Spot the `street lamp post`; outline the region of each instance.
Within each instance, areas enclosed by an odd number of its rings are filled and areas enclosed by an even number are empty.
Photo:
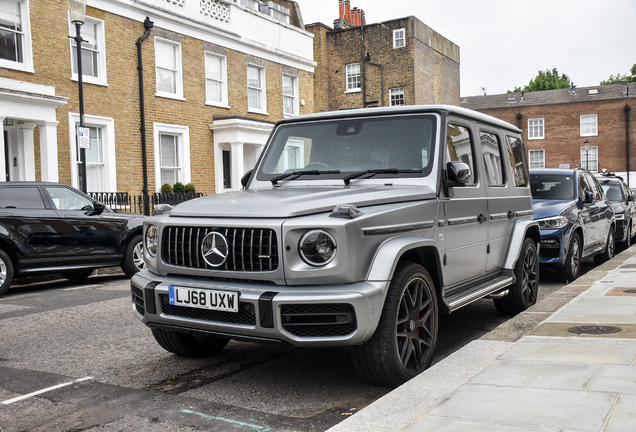
[[[78,81],[79,103],[80,124],[76,139],[79,141],[81,166],[81,172],[82,180],[80,186],[80,190],[85,193],[87,192],[86,163],[86,152],[82,137],[83,137],[85,132],[84,113],[83,88],[82,58],[81,53],[81,44],[83,40],[81,36],[81,27],[85,21],[86,0],[67,0],[67,5],[71,23],[75,24],[76,36],[68,36],[75,40],[77,52],[77,69]]]
[[[586,139],[584,143],[584,146],[586,154],[586,169],[589,170],[589,152],[591,143],[590,143],[588,139]]]

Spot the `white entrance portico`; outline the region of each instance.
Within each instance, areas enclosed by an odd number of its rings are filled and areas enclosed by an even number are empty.
[[[213,124],[208,125],[214,134],[215,182],[215,189],[216,193],[240,190],[241,186],[240,180],[245,173],[253,168],[260,155],[274,125],[268,122],[262,122],[241,118],[225,118],[214,120]]]
[[[59,182],[56,107],[68,103],[68,98],[56,96],[54,87],[13,80],[0,77],[0,150],[0,181],[12,180],[31,181],[36,181],[36,170],[34,132],[36,125],[39,129],[40,177],[42,181]]]

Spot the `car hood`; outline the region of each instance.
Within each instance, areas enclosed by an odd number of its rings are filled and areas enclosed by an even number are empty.
[[[534,199],[533,201],[534,219],[542,219],[556,216],[562,213],[566,209],[576,205],[576,200],[554,200]]]
[[[238,218],[253,217],[264,217],[268,218],[285,217],[293,217],[331,211],[339,204],[353,204],[360,207],[382,204],[431,199],[435,198],[435,194],[429,187],[418,185],[375,185],[369,186],[283,187],[285,188],[273,187],[269,189],[250,189],[243,191],[219,194],[203,197],[180,204],[170,211],[170,216],[201,217],[234,217]]]
[[[621,214],[626,212],[627,208],[623,202],[612,202],[612,206],[615,213],[616,214]]]

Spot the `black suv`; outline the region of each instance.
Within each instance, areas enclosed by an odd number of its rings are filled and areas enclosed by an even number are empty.
[[[144,267],[141,235],[144,216],[130,213],[117,213],[65,184],[42,182],[1,182],[0,187],[0,295],[6,293],[16,276],[28,276],[36,274],[59,273],[71,280],[85,279],[97,268],[119,266],[130,277]]]
[[[628,248],[632,245],[632,238],[636,232],[636,202],[633,196],[621,177],[615,175],[604,171],[603,175],[596,175],[605,194],[612,204],[615,213],[616,223],[616,242],[621,243],[623,247]]]

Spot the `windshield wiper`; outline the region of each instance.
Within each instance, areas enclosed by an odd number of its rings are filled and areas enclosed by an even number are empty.
[[[333,174],[340,174],[340,170],[330,170],[326,171],[312,170],[305,170],[301,171],[297,171],[280,175],[280,176],[275,177],[270,180],[273,186],[277,186],[279,181],[286,179],[292,176],[297,176],[293,179],[295,179],[300,177],[304,175],[310,175]]]
[[[351,180],[362,176],[368,174],[372,174],[369,178],[378,174],[390,174],[413,173],[420,173],[423,171],[420,169],[405,169],[389,168],[384,169],[372,169],[364,171],[354,173],[343,178],[345,185],[349,185]]]

